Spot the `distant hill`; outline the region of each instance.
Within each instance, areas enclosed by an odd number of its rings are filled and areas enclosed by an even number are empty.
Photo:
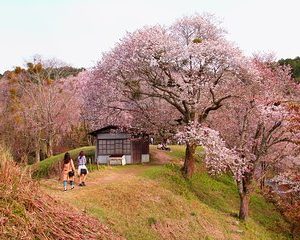
[[[70,76],[76,76],[81,72],[87,70],[84,68],[76,68],[69,66],[65,66],[61,67],[54,68],[50,71],[52,71],[52,73],[50,76],[51,79],[54,75],[58,75],[63,78],[66,78]],[[8,70],[1,74],[0,72],[0,81],[1,79],[1,78],[7,76],[11,73],[15,71],[13,70]],[[47,69],[48,68],[44,69],[47,70]]]
[[[300,57],[298,56],[293,59],[289,58],[285,59],[280,59],[278,62],[282,65],[290,65],[292,69],[292,73],[294,78],[295,78],[298,83],[300,83]]]

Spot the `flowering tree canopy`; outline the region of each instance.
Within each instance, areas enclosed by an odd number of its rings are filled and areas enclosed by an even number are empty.
[[[128,33],[116,46],[113,50],[105,54],[94,70],[94,76],[90,84],[98,94],[94,98],[89,100],[90,109],[109,108],[116,110],[132,110],[141,109],[140,114],[149,110],[149,119],[155,119],[153,126],[163,123],[173,124],[176,119],[177,125],[187,125],[193,122],[202,123],[210,113],[219,109],[226,101],[234,96],[236,87],[248,81],[249,73],[249,62],[241,53],[239,49],[225,39],[225,33],[211,15],[197,15],[192,17],[185,17],[177,21],[169,27],[159,26],[145,27],[132,33]],[[190,176],[194,171],[194,159],[195,147],[188,144],[184,167],[185,175]],[[109,92],[111,97],[105,101],[100,100],[99,96],[104,91],[104,95]],[[121,118],[123,122],[132,120],[132,115]],[[157,117],[157,113],[164,113],[164,110],[174,113],[170,115],[162,114]],[[156,107],[152,110],[149,106]],[[136,112],[133,117],[136,118]]]

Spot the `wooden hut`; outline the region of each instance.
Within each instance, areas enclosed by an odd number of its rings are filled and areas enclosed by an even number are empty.
[[[121,164],[123,165],[128,164],[133,164],[149,162],[149,140],[147,135],[143,134],[132,134],[132,131],[123,130],[117,126],[110,125],[92,132],[90,134],[96,138],[96,145],[95,158],[98,164],[112,164],[110,165]]]

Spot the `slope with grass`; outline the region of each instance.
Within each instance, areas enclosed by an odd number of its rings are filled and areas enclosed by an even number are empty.
[[[65,153],[62,153],[48,158],[42,161],[31,166],[32,177],[35,178],[42,178],[54,176],[59,174],[60,168],[60,162],[61,162],[63,158]],[[79,154],[80,151],[84,151],[87,158],[94,158],[95,152],[95,146],[86,146],[69,151],[70,154],[72,159],[76,159]]]
[[[39,185],[30,179],[27,172],[14,164],[10,156],[5,149],[0,146],[0,235],[0,239],[22,239],[26,240],[37,239],[69,239],[73,240],[80,239],[124,239],[112,231],[105,225],[101,223],[95,218],[86,215],[85,213],[78,211],[68,204],[54,199],[40,190]]]
[[[251,209],[249,221],[245,223],[238,220],[237,216],[239,200],[235,185],[231,178],[225,175],[217,178],[210,177],[199,162],[198,167],[198,172],[188,181],[182,178],[180,171],[180,163],[184,153],[184,148],[179,146],[172,146],[173,151],[169,153],[160,151],[152,147],[151,152],[152,160],[160,164],[136,165],[117,167],[105,167],[98,171],[94,171],[89,175],[87,187],[79,188],[62,193],[60,183],[53,179],[41,180],[42,187],[51,195],[56,198],[69,203],[76,208],[84,211],[97,218],[128,239],[230,239],[270,239],[274,240],[285,239],[290,239],[289,226],[271,203],[267,202],[259,193],[255,193],[251,200]],[[157,157],[168,159],[169,164],[162,164],[167,161],[160,159],[152,159]]]

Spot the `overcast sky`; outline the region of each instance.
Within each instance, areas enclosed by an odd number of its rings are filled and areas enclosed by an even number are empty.
[[[76,67],[91,67],[100,59],[101,53],[109,50],[128,31],[133,31],[139,27],[158,23],[168,25],[178,18],[187,15],[206,12],[213,13],[223,21],[223,25],[228,32],[228,39],[234,41],[248,56],[255,52],[274,52],[278,58],[293,58],[300,55],[300,28],[299,19],[300,0],[294,0],[167,0],[0,0],[0,73],[13,68],[18,65],[22,65],[35,54],[39,54],[47,58],[55,57]]]

